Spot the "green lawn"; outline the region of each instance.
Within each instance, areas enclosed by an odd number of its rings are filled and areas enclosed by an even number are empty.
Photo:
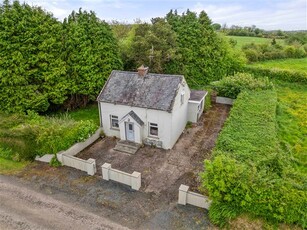
[[[302,84],[281,82],[276,82],[276,87],[278,100],[277,115],[277,135],[283,149],[289,156],[294,158],[294,166],[300,171],[305,174],[307,174],[307,100],[307,85]]]
[[[268,43],[268,44],[272,42],[272,39],[267,38],[253,37],[235,36],[226,36],[226,38],[231,38],[237,41],[235,48],[241,50],[242,46],[243,46],[250,43],[261,44],[263,44]],[[284,43],[285,42],[281,39],[276,39],[276,42],[279,44],[283,45]]]
[[[276,68],[288,70],[294,70],[307,72],[307,58],[302,58],[300,59],[288,59],[272,60],[263,62],[259,62],[251,65],[252,66],[267,68]]]

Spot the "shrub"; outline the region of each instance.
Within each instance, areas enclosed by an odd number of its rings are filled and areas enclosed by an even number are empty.
[[[51,165],[49,166],[58,167],[62,165],[62,164],[57,158],[56,154],[54,154],[54,155],[49,163]]]
[[[277,100],[276,93],[272,90],[265,90],[261,91],[245,91],[239,95],[225,124],[218,138],[216,146],[213,151],[213,161],[205,160],[205,171],[202,175],[203,185],[208,191],[210,196],[213,200],[212,206],[209,211],[209,215],[213,222],[222,226],[230,219],[235,217],[243,213],[249,213],[256,216],[262,217],[271,222],[283,222],[287,223],[298,224],[305,228],[307,227],[307,209],[306,176],[297,173],[291,166],[291,160],[289,163],[289,158],[279,147],[276,128],[276,108]]]
[[[36,155],[52,154],[68,148],[77,142],[83,141],[96,131],[97,127],[94,121],[90,120],[82,121],[73,121],[69,116],[57,117],[43,117],[29,111],[27,115],[4,115],[0,114],[0,116],[5,122],[0,119],[0,147],[6,151],[2,154],[7,156],[9,156],[8,151],[11,151],[11,158],[15,160],[34,160]]]
[[[219,81],[211,83],[211,84],[217,92],[218,96],[222,96],[231,98],[235,99],[240,92],[244,90],[255,90],[270,89],[274,86],[269,82],[268,78],[258,79],[254,78],[253,75],[246,73],[238,73],[233,76],[230,76],[226,77]]]
[[[289,82],[298,82],[307,83],[307,73],[302,71],[289,70],[285,70],[274,68],[266,68],[250,66],[246,66],[243,68],[244,72],[252,73],[255,76],[263,77],[264,76],[274,79],[283,80]]]

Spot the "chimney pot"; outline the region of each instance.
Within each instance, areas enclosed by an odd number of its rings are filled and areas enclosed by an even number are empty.
[[[142,66],[141,66],[136,70],[138,70],[138,74],[139,76],[144,77],[147,73],[149,68],[144,66],[143,64]]]

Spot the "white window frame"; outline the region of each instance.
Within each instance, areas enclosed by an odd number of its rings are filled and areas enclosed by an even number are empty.
[[[110,115],[110,128],[113,129],[119,130],[119,120],[118,116],[114,115]],[[117,121],[118,128],[117,126],[113,126],[113,121],[114,119],[116,123],[116,119]]]
[[[148,129],[149,133],[149,136],[154,137],[158,137],[159,133],[159,131],[158,124],[156,123],[149,122],[149,126],[148,124],[149,128],[149,131]],[[151,128],[156,128],[157,130],[157,134],[152,134],[151,132]]]

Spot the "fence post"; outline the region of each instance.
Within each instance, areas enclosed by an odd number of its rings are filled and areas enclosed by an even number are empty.
[[[141,186],[141,173],[134,171],[131,175],[131,188],[135,190],[139,190]]]
[[[104,180],[109,180],[109,172],[111,168],[111,164],[107,163],[104,163],[101,167],[102,171],[102,175]]]
[[[92,176],[96,173],[96,164],[95,159],[89,158],[87,161],[86,167],[87,171],[88,174]]]
[[[178,204],[186,205],[187,201],[187,193],[189,189],[189,186],[188,186],[181,184],[179,188]]]

